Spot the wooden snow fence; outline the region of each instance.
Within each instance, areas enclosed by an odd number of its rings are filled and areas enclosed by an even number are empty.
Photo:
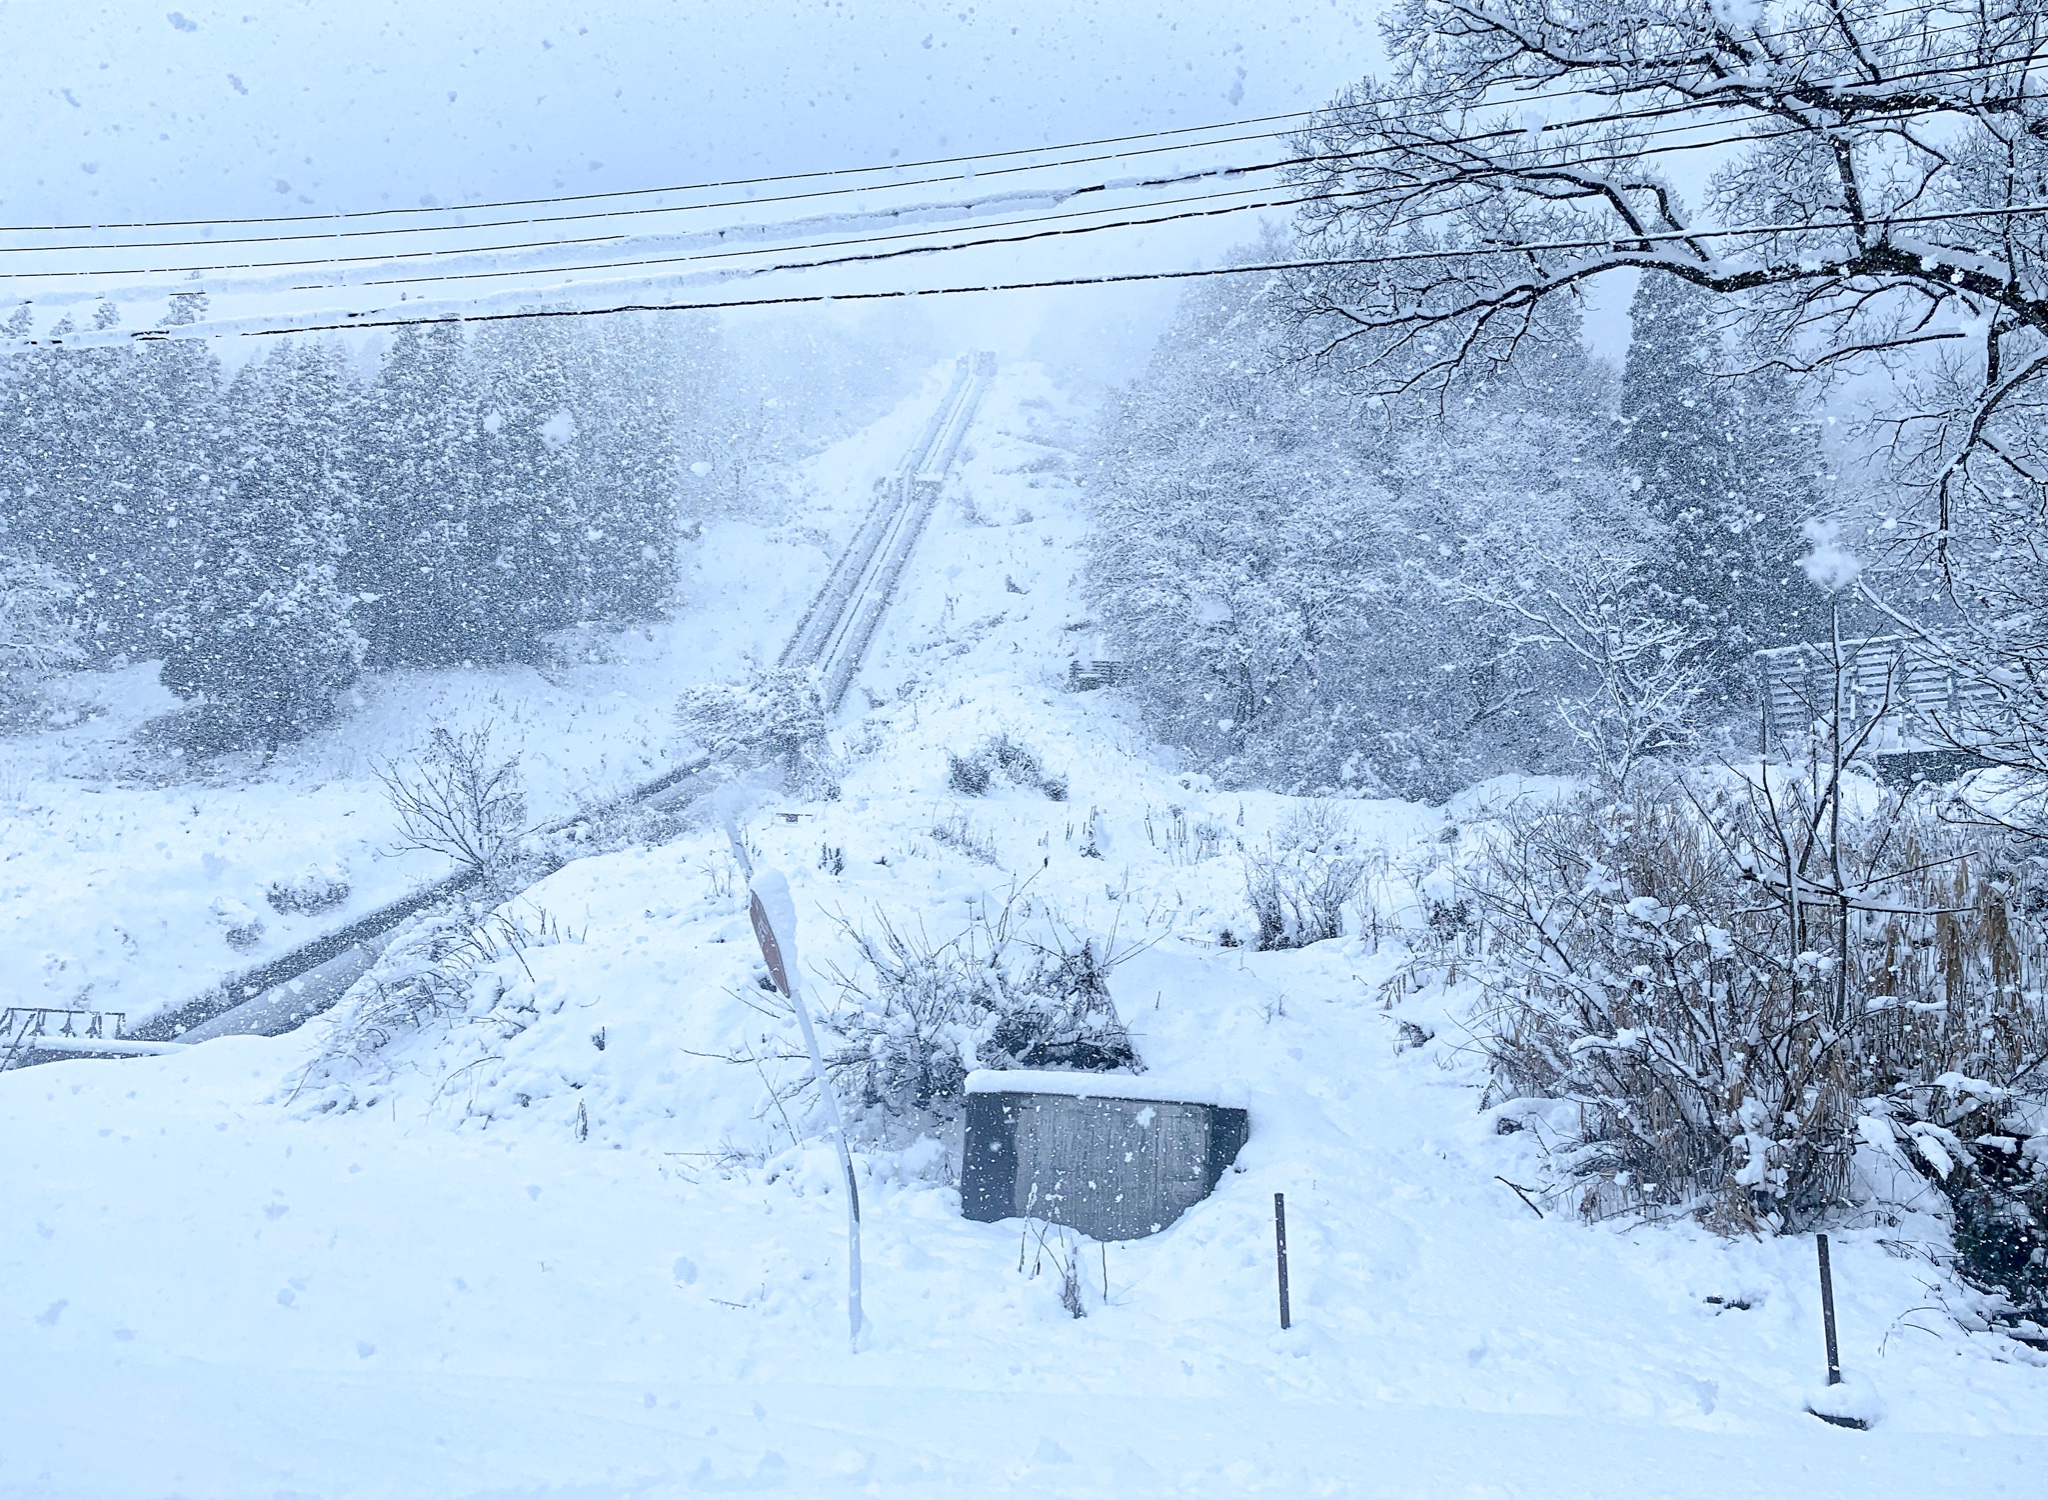
[[[1028,1216],[1068,1226],[1096,1240],[1129,1240],[1158,1233],[1211,1193],[1248,1138],[1249,1118],[1245,1108],[1201,1099],[1218,1091],[1162,1085],[1137,1076],[1075,1072],[981,1071],[969,1075],[961,1183],[963,1214],[987,1222]]]

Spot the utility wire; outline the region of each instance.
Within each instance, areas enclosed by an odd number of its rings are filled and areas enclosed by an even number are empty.
[[[448,282],[475,282],[516,277],[536,277],[705,263],[748,257],[881,244],[958,232],[953,228],[942,226],[893,234],[855,236],[837,240],[561,266],[530,267],[375,279],[345,284],[361,286],[409,286]],[[1225,207],[1124,220],[1072,229],[1014,235],[1004,234],[942,246],[919,247],[762,269],[804,269],[960,249],[977,248],[1125,228],[1150,227],[1176,221],[1350,199],[1368,195],[1369,189],[1306,193],[1298,196],[1232,204]],[[1011,230],[1144,209],[1175,208],[1273,190],[1257,185],[1221,193],[1203,194],[1140,205],[1124,205],[1015,219],[987,226],[992,230]],[[1683,143],[1573,159],[1573,167],[1624,162],[1662,153],[1692,151],[1723,142]],[[1731,138],[1740,143],[1805,133],[1791,128],[1768,136]]]
[[[1334,269],[1614,247],[1617,243],[1644,244],[1775,235],[1870,227],[1853,219],[1711,229],[1696,229],[1450,249],[1389,252],[1362,256],[1259,262],[1208,268],[1090,275],[935,287],[656,303],[622,303],[604,307],[519,309],[514,311],[425,314],[410,317],[348,316],[343,321],[206,331],[203,325],[130,330],[109,339],[100,330],[80,338],[24,338],[0,341],[17,348],[252,337],[367,330],[442,324],[487,323],[543,319],[904,300],[925,297],[1189,280],[1236,275]],[[1885,225],[1924,224],[2048,213],[2048,202],[1896,216]]]
[[[1202,147],[1281,139],[1292,132],[1262,132],[1211,141],[899,181],[871,186],[824,188],[802,192],[684,204],[528,216],[471,223],[326,230],[291,234],[52,244],[0,245],[0,256],[10,255],[304,243],[331,243],[372,238],[458,234],[542,224],[683,214],[733,207],[750,207],[946,184],[1101,163]],[[1546,129],[1660,118],[1673,114],[1716,109],[1714,105],[1683,101],[1544,124]],[[1312,163],[1329,158],[1310,153],[1262,163],[1232,164],[1141,182],[1137,187],[1194,180],[1204,175],[1239,175]],[[1437,111],[1374,119],[1378,126],[1435,118]],[[1468,143],[1524,131],[1504,127],[1445,143]],[[151,272],[127,271],[104,274],[144,274],[189,268],[160,266]],[[528,247],[522,245],[465,247],[468,251]],[[323,263],[308,261],[274,263],[283,265]],[[1475,106],[1475,110],[1508,107],[1504,105]],[[1892,82],[1919,75],[1898,74]],[[1338,153],[1347,157],[1368,153]]]
[[[390,265],[521,251],[628,242],[633,236],[616,234],[489,245],[278,261],[260,261],[194,266],[169,266],[0,273],[5,280],[49,280],[147,275],[278,271],[358,265]],[[1327,157],[1299,157],[1280,162],[1202,171],[1126,184],[1100,183],[1046,193],[1071,198],[1109,191],[1153,190],[1202,181],[1251,175],[1287,167],[1337,164],[1414,148],[1408,145],[1389,145]],[[627,263],[644,264],[779,253],[788,248],[816,248],[816,244],[787,247],[768,245],[747,249],[658,258]],[[1476,134],[1429,142],[1429,149],[1442,149],[1526,136],[1526,129],[1505,127]],[[1794,127],[1761,135],[1755,133],[1687,143],[1675,149],[1698,150],[1804,133]],[[1725,127],[1727,120],[1689,121],[1636,134],[1636,141]],[[1573,165],[1623,160],[1631,156],[1658,154],[1675,148],[1645,147],[1618,154],[1573,157]],[[561,270],[601,269],[597,266],[543,267],[467,273],[480,279]],[[778,225],[730,225],[697,233],[727,235],[772,234]],[[876,211],[882,217],[956,207],[972,213],[974,205],[939,204]],[[952,229],[944,225],[883,238],[950,233]],[[1123,204],[1090,212],[1123,212],[1155,205]],[[1002,221],[1011,224],[1029,224],[1064,214]],[[1545,128],[1564,130],[1587,122],[1566,120]],[[405,284],[404,279],[386,278],[370,284]],[[1614,116],[1592,118],[1594,124],[1609,123]],[[1261,191],[1256,186],[1231,192]],[[1772,118],[1758,113],[1758,122]]]

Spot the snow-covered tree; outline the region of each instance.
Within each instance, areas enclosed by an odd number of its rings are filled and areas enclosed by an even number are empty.
[[[1569,335],[1491,381],[1463,386],[1449,406],[1356,399],[1338,369],[1300,362],[1278,288],[1214,288],[1192,296],[1145,376],[1107,414],[1091,485],[1099,521],[1089,577],[1109,653],[1123,663],[1159,734],[1228,777],[1291,787],[1376,788],[1439,795],[1498,769],[1543,762],[1545,657],[1522,649],[1505,620],[1448,592],[1470,541],[1508,514],[1527,526],[1561,528],[1614,488],[1603,467],[1602,378]]]
[[[347,586],[358,602],[355,613],[372,663],[446,665],[469,659],[495,660],[495,557],[479,530],[479,461],[485,436],[479,396],[460,325],[445,324],[399,330],[359,408],[362,491],[360,522],[342,570]]]
[[[1554,551],[1540,544],[1517,546],[1500,553],[1477,547],[1470,565],[1450,587],[1459,598],[1494,610],[1516,630],[1518,643],[1561,658],[1560,689],[1549,707],[1576,752],[1571,757],[1612,793],[1624,792],[1633,774],[1649,759],[1682,755],[1693,747],[1700,729],[1700,706],[1711,682],[1709,644],[1691,612],[1646,576],[1637,558],[1576,543]]]
[[[270,751],[328,717],[337,692],[355,678],[365,648],[350,619],[356,603],[339,581],[359,497],[344,442],[354,395],[345,358],[334,347],[284,340],[264,360],[244,368],[228,394],[232,450],[196,519],[177,598],[162,616],[165,651],[161,680],[182,697],[204,699],[219,743],[259,744]]]
[[[1723,311],[1713,294],[1672,277],[1643,277],[1632,301],[1632,333],[1621,384],[1622,431],[1616,459],[1645,513],[1661,533],[1652,545],[1649,575],[1694,612],[1711,636],[1711,656],[1727,687],[1749,686],[1745,664],[1755,650],[1818,638],[1828,628],[1825,600],[1799,567],[1803,526],[1821,504],[1819,418],[1782,372],[1767,370],[1729,379],[1732,356],[1722,336]],[[1754,692],[1730,693],[1753,706]]]
[[[2009,0],[1933,11],[1860,0],[1766,0],[1740,8],[1680,0],[1403,0],[1385,25],[1389,73],[1345,91],[1304,135],[1302,240],[1328,260],[1290,283],[1304,331],[1365,390],[1438,390],[1499,368],[1544,334],[1544,312],[1618,271],[1711,293],[1734,362],[1798,380],[1794,409],[1810,413],[1828,381],[1867,399],[1889,478],[1906,496],[1871,538],[1874,560],[1894,564],[1889,581],[1870,571],[1864,583],[1905,602],[1943,664],[2010,698],[2003,715],[2048,723],[2048,647],[2037,623],[2048,524],[2048,218],[2039,209],[2048,161],[2048,100],[2034,84],[2048,0]],[[2039,741],[1982,723],[1966,734],[2018,768],[2048,776]]]
[[[36,702],[43,679],[53,670],[74,663],[82,656],[71,611],[75,587],[56,570],[26,554],[0,553],[0,728],[8,727]]]

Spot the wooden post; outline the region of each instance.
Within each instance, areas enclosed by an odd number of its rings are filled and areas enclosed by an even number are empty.
[[[1284,1331],[1291,1328],[1284,1193],[1276,1192],[1274,1196],[1279,1310],[1280,1325]]]
[[[1838,1346],[1837,1331],[1828,1236],[1823,1233],[1816,1236],[1827,1362],[1827,1385],[1834,1386],[1842,1383]]]

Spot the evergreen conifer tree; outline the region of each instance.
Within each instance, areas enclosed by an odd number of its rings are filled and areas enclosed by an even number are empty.
[[[135,365],[126,349],[42,347],[27,353],[7,387],[5,431],[0,433],[8,530],[11,544],[34,555],[75,583],[71,606],[83,648],[101,657],[129,649],[146,638],[151,601],[148,575],[129,546],[138,523],[131,418],[124,408],[125,384]],[[118,315],[104,304],[92,319],[96,328],[112,327]],[[67,317],[51,331],[59,339],[76,327]]]
[[[355,477],[345,461],[344,436],[354,403],[345,359],[331,347],[285,340],[264,361],[244,367],[229,390],[229,457],[191,532],[181,596],[162,616],[167,648],[161,680],[181,697],[205,699],[213,745],[259,744],[269,752],[324,720],[362,662],[364,643],[349,618],[355,602],[339,581],[357,505]]]
[[[1783,380],[1764,373],[1728,380],[1714,296],[1673,278],[1645,276],[1632,301],[1633,335],[1623,372],[1621,399],[1623,424],[1615,459],[1658,532],[1650,575],[1712,636],[1729,693],[1740,680],[1736,671],[1756,650],[1808,638],[1824,621],[1821,597],[1800,571],[1801,525],[1818,503],[1819,431]]]
[[[343,569],[373,665],[451,665],[465,660],[496,659],[492,611],[501,603],[490,540],[479,520],[479,467],[484,433],[476,383],[459,324],[401,329],[360,407],[361,423],[356,435],[365,483],[361,527]]]

